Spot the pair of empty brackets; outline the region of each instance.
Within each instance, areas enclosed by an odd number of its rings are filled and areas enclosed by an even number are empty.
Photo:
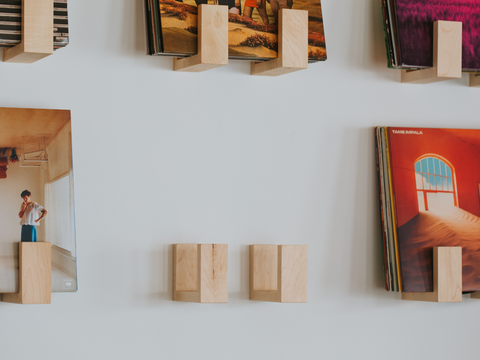
[[[304,245],[250,245],[250,300],[290,303],[307,303],[308,247]],[[228,244],[174,244],[173,249],[173,301],[212,303],[228,303]]]

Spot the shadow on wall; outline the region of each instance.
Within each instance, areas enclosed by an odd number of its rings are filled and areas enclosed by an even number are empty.
[[[377,298],[383,294],[388,295],[384,290],[383,265],[383,250],[381,228],[381,220],[379,210],[378,187],[374,143],[374,128],[364,128],[362,129],[347,129],[341,136],[336,172],[331,174],[334,186],[330,190],[332,194],[337,194],[333,200],[332,210],[330,214],[332,221],[328,222],[328,245],[322,250],[329,254],[328,259],[323,269],[325,281],[330,283],[329,287],[338,289],[338,282],[347,279],[350,283],[348,291],[356,295],[370,296]]]
[[[384,33],[383,18],[381,2],[377,0],[365,0],[361,1],[356,1],[352,3],[354,8],[352,12],[353,16],[350,22],[353,34],[349,34],[347,41],[350,42],[347,48],[350,53],[348,57],[349,66],[356,68],[360,68],[372,70],[376,73],[381,74],[390,79],[397,78],[396,73],[392,72],[378,71],[380,69],[387,69],[387,63]],[[328,45],[328,37],[327,39],[327,47]]]
[[[145,0],[134,0],[133,2],[129,1],[125,2],[125,7],[123,10],[124,20],[122,28],[123,36],[118,39],[122,39],[120,44],[123,55],[127,54],[135,57],[142,56],[156,68],[160,68],[166,70],[173,70],[173,57],[165,56],[148,56],[148,41],[145,4]],[[133,13],[135,17],[131,17]]]
[[[159,301],[172,301],[172,280],[173,272],[172,268],[173,254],[173,247],[170,243],[151,250],[139,250],[134,253],[132,262],[133,268],[133,277],[132,292],[134,296],[133,302],[140,305],[158,306]],[[148,284],[148,288],[143,287],[145,283]]]

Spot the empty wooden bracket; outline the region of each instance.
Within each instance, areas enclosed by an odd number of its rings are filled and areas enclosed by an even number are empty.
[[[23,63],[32,63],[50,55],[53,53],[53,12],[54,14],[53,0],[22,0],[22,36],[21,43],[13,47],[4,50],[4,62]]]
[[[206,303],[228,303],[228,245],[222,244],[175,244],[173,247],[173,300],[176,301]]]
[[[224,5],[213,5],[201,4],[198,8],[198,54],[184,58],[175,58],[173,66],[174,71],[196,72],[200,72],[227,65],[228,63],[228,6]]]
[[[424,301],[435,302],[462,302],[462,247],[433,247],[433,292],[402,292],[402,300]]]
[[[51,244],[44,242],[22,242],[18,244],[19,246],[19,293],[3,293],[0,301],[21,304],[51,304]]]
[[[276,76],[285,74],[308,68],[308,10],[280,9],[279,13],[278,44],[278,58],[263,62],[251,62],[251,75],[255,75]]]
[[[462,78],[462,23],[451,21],[434,21],[434,27],[433,50],[433,68],[414,70],[402,70],[401,75],[401,83],[416,83],[423,84],[458,78]]]
[[[308,246],[304,245],[250,245],[250,300],[289,303],[307,303],[308,266]]]
[[[480,87],[480,73],[472,73],[471,75],[470,73],[469,86],[472,87]]]

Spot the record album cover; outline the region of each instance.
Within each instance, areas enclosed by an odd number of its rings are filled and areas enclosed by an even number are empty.
[[[395,67],[411,67],[416,68],[431,67],[433,63],[433,23],[438,20],[462,22],[463,31],[462,68],[467,71],[480,70],[480,0],[383,0],[385,26],[389,63]]]
[[[51,242],[52,258],[52,292],[73,292],[77,290],[77,276],[76,265],[77,261],[75,235],[73,175],[71,126],[70,111],[62,110],[0,108],[0,259],[0,293],[9,293],[18,292],[18,243],[22,241],[33,242]]]
[[[149,34],[150,42],[156,44],[156,50],[149,52],[184,56],[195,54],[197,50],[197,5],[204,4],[217,5],[227,5],[229,9],[229,58],[235,59],[266,60],[277,57],[278,47],[278,13],[280,9],[297,9],[308,10],[308,21],[309,33],[308,38],[310,62],[325,60],[327,56],[326,51],[322,12],[320,0],[195,0],[152,0],[147,0],[147,18],[148,26],[152,29]]]
[[[480,290],[480,130],[413,128],[387,127],[391,182],[393,195],[394,225],[397,235],[402,291],[411,292],[433,291],[433,267],[432,248],[436,246],[461,246],[463,267],[463,292]]]
[[[19,44],[21,42],[22,34],[22,0],[0,0],[0,47],[12,47]],[[66,46],[69,42],[68,17],[67,0],[54,0],[53,19],[54,23],[53,34],[53,49],[55,50]]]

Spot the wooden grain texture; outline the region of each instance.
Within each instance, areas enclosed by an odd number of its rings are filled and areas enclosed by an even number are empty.
[[[34,243],[28,242],[21,242],[19,245],[19,293],[3,294],[2,301],[23,304],[51,304],[51,243],[39,242]]]
[[[278,249],[276,245],[253,245],[253,276],[252,280],[253,284],[253,290],[257,290],[270,291],[277,290],[278,266]]]
[[[173,301],[192,302],[200,302],[200,296],[199,281],[198,277],[200,264],[199,261],[200,256],[199,249],[197,244],[173,244],[173,282],[172,280],[173,287]],[[195,273],[195,279],[185,280],[187,271],[185,271],[185,268],[189,268],[192,273]],[[196,291],[189,290],[182,291],[176,288],[180,283],[180,287],[187,288],[192,288],[192,282],[194,281],[196,285]],[[192,249],[194,249],[195,255],[194,261],[196,268],[192,270],[192,266],[187,263],[192,260],[192,256],[193,254]],[[186,281],[189,285],[183,285]]]
[[[472,87],[480,87],[480,74],[479,74],[473,73],[475,74],[470,74],[469,81],[469,86]]]
[[[22,0],[22,39],[20,44],[12,48],[5,49],[4,54],[4,62],[27,63],[32,63],[52,54],[53,52],[53,0]]]
[[[402,300],[424,301],[437,302],[462,302],[462,247],[433,247],[433,262],[434,292],[422,292],[402,293]]]
[[[281,290],[280,292],[281,284],[281,270],[278,264],[279,259],[281,255],[280,253],[280,249],[278,245],[250,245],[250,267],[249,275],[250,281],[249,290],[249,296],[250,300],[260,301],[281,302]],[[262,252],[257,252],[256,249],[258,247],[266,247],[268,246],[272,246],[276,255],[276,261],[277,265],[275,270],[277,274],[277,284],[275,290],[268,290],[254,289],[254,281],[255,273],[257,272],[255,267],[261,262],[262,257],[255,258],[255,254],[261,254]]]
[[[280,262],[282,279],[281,286],[281,302],[307,303],[308,265],[308,247],[305,245],[281,245],[281,255]]]
[[[201,274],[201,285],[200,302],[205,303],[224,303],[228,302],[228,245],[224,244],[200,244],[201,252],[200,272]]]
[[[174,71],[199,72],[204,71],[223,66],[228,65],[228,6],[222,5],[213,5],[201,4],[198,8],[198,54],[184,58],[174,58]]]
[[[451,21],[435,21],[434,26],[433,53],[433,67],[428,69],[414,70],[402,70],[401,79],[401,83],[414,83],[423,84],[452,79],[461,78],[462,74],[462,23]]]
[[[251,75],[277,76],[308,68],[308,10],[279,9],[279,19],[278,42],[279,45],[278,58],[263,62],[251,62]]]
[[[262,301],[300,303],[307,302],[308,268],[308,247],[303,245],[250,245],[250,300]],[[255,285],[255,278],[257,273],[262,273],[264,268],[271,272],[274,254],[276,254],[276,266],[277,280],[276,289],[265,290],[268,288],[273,288],[271,280],[267,282],[263,281],[259,284]],[[262,264],[265,260],[269,264]]]
[[[175,264],[176,268],[176,291],[197,291],[197,245],[185,244],[180,244],[175,246],[176,250],[176,260]]]
[[[228,302],[228,245],[218,244],[197,244],[193,245],[181,244],[173,245],[173,301],[210,303],[224,303]]]

